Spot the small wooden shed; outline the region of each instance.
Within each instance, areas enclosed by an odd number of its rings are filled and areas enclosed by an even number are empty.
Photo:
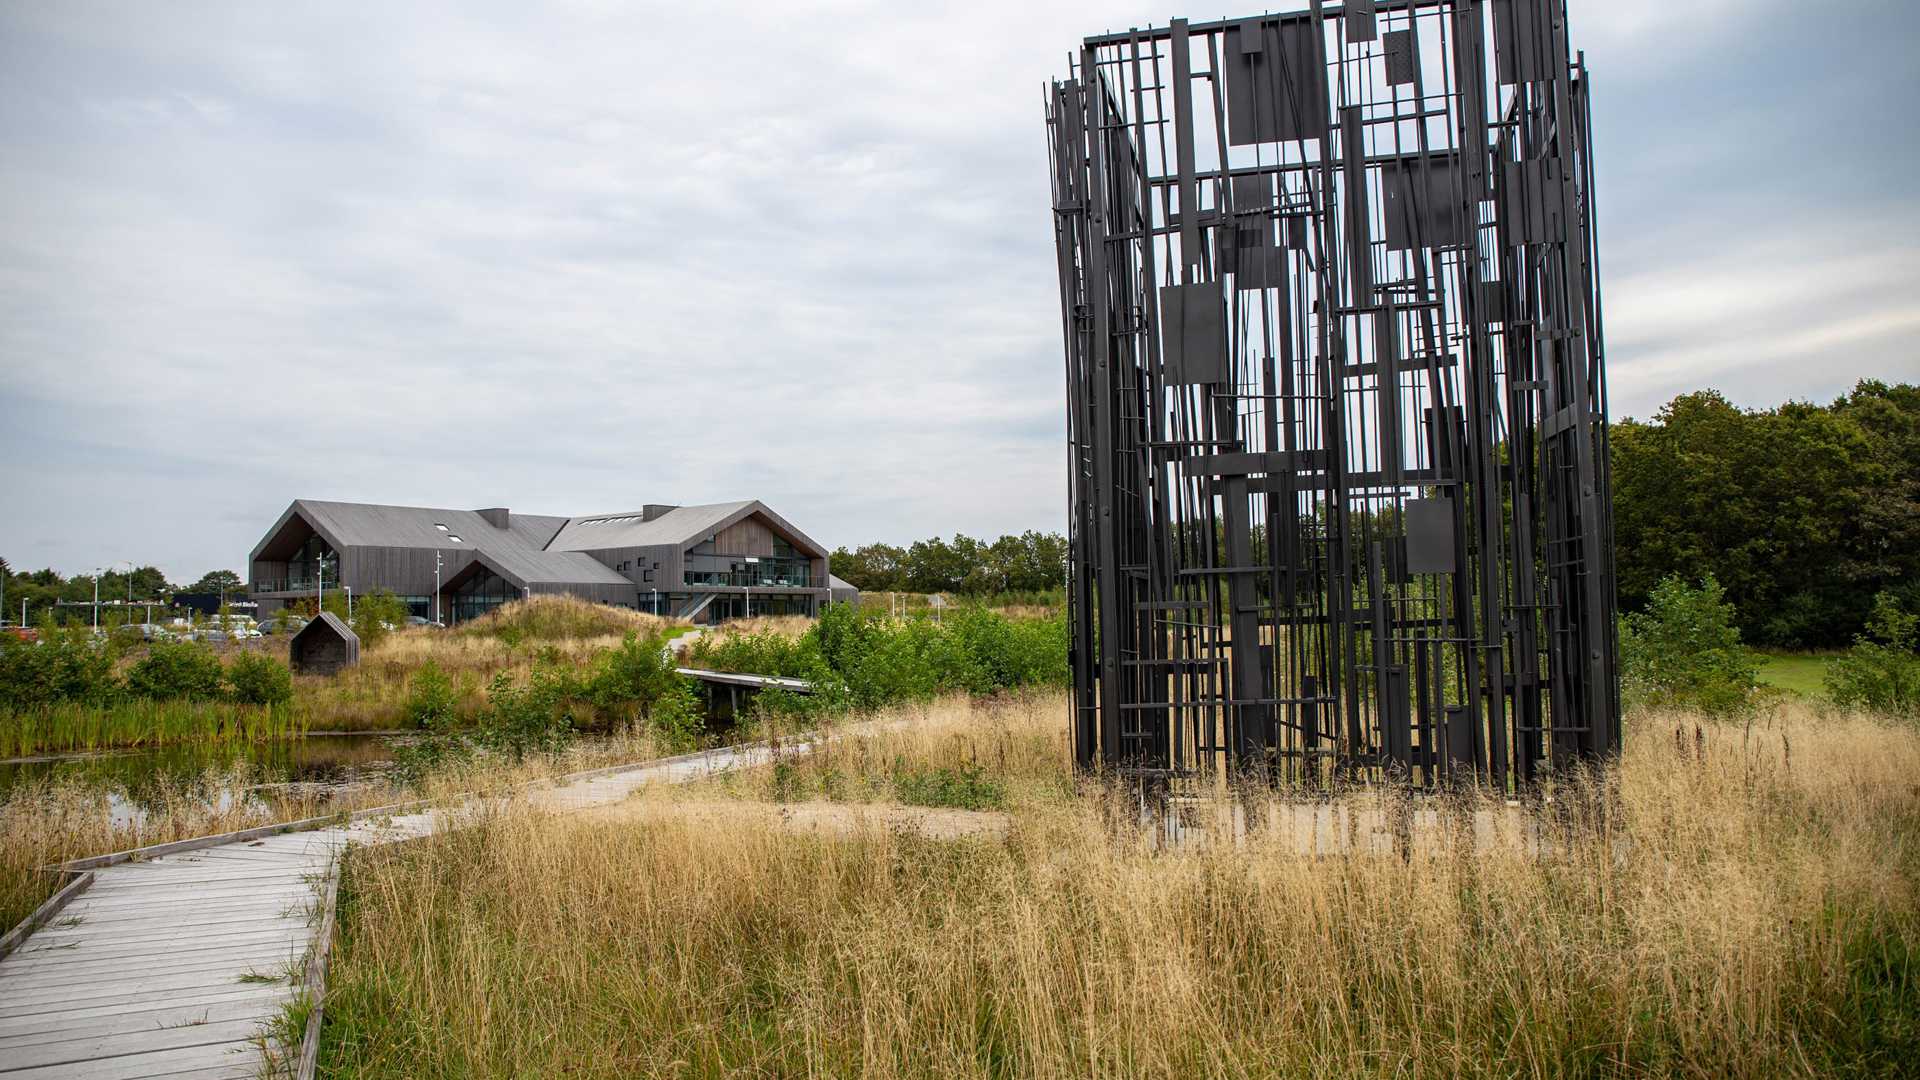
[[[294,673],[331,675],[359,662],[360,640],[355,632],[342,620],[331,612],[322,612],[318,617],[308,622],[292,639],[289,645],[289,663]]]

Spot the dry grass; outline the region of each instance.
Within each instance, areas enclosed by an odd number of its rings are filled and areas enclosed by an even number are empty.
[[[1920,859],[1920,731],[1791,707],[1752,729],[1704,726],[1687,715],[1638,716],[1619,773],[1617,814],[1554,834],[1556,854],[1540,858],[1440,831],[1422,857],[1306,857],[1259,829],[1243,843],[1157,848],[1144,833],[1115,827],[1111,801],[1074,793],[1064,762],[1064,703],[1058,698],[977,706],[950,702],[924,710],[913,728],[851,734],[818,758],[784,765],[882,792],[897,771],[984,766],[1006,783],[1013,824],[1005,835],[937,842],[871,814],[861,828],[821,836],[741,819],[719,827],[697,815],[645,814],[646,826],[512,809],[471,830],[352,857],[329,999],[326,1071],[335,1076],[819,1074],[889,1076],[1599,1075],[1806,1076],[1846,1072],[1899,1074],[1920,1054],[1914,964]],[[768,771],[653,799],[755,798],[775,784]]]
[[[786,639],[799,639],[814,625],[816,620],[807,616],[785,615],[781,616],[760,616],[733,619],[705,632],[725,635],[738,634],[742,635],[773,634]]]
[[[446,766],[409,786],[384,778],[323,790],[306,785],[261,785],[261,774],[242,762],[180,782],[158,776],[139,790],[137,814],[125,812],[131,797],[123,786],[84,776],[24,779],[0,797],[0,930],[10,928],[52,894],[58,882],[41,868],[65,861],[193,837],[418,800],[442,801],[472,793],[498,793],[567,773],[661,757],[663,750],[646,733],[624,733],[578,744],[564,753],[512,763],[485,757]]]
[[[393,633],[363,653],[361,664],[334,676],[296,676],[296,706],[309,730],[376,730],[403,727],[405,703],[416,675],[430,662],[451,679],[460,696],[459,711],[471,715],[484,707],[487,684],[502,673],[524,682],[537,662],[555,662],[585,667],[598,654],[619,646],[628,632],[644,637],[675,631],[686,623],[561,595],[512,602],[453,630],[409,629]]]

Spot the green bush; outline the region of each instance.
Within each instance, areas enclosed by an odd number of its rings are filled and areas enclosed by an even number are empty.
[[[226,675],[216,654],[204,644],[192,642],[155,642],[147,655],[133,665],[126,675],[126,689],[132,696],[155,700],[208,700],[222,696]]]
[[[291,675],[286,665],[261,653],[243,652],[233,660],[226,673],[233,699],[241,703],[261,705],[280,705],[290,701],[293,695]]]
[[[505,673],[498,674],[489,688],[489,709],[475,733],[476,740],[485,748],[510,756],[517,762],[530,754],[559,752],[571,744],[574,732],[574,689],[562,669],[544,666],[536,669],[527,685],[518,685]]]
[[[762,694],[761,705],[771,711],[822,712],[852,706],[869,709],[960,690],[983,694],[1027,686],[1064,684],[1068,677],[1066,620],[1014,620],[980,606],[950,611],[939,621],[920,613],[901,620],[850,605],[830,605],[808,631],[795,640],[772,633],[706,636],[693,642],[688,662],[709,669],[806,679],[814,685],[811,696]]]
[[[114,672],[114,651],[82,631],[47,629],[42,630],[40,642],[23,641],[11,635],[0,635],[0,710],[17,712],[65,702],[105,704],[117,697],[122,687]]]
[[[676,677],[662,637],[654,634],[643,638],[630,630],[624,635],[621,645],[601,655],[585,686],[585,692],[602,718],[629,725],[650,717],[658,701],[673,692]]]
[[[910,805],[974,810],[1003,809],[1007,803],[1003,784],[990,778],[983,766],[969,765],[956,768],[943,767],[924,772],[898,771],[893,778],[894,790],[900,802]]]
[[[652,705],[648,726],[664,748],[673,752],[689,751],[697,747],[705,730],[706,716],[705,703],[695,680],[681,676],[671,676],[668,687]]]
[[[458,695],[451,681],[432,661],[428,661],[412,678],[403,710],[408,725],[416,729],[440,732],[450,729],[456,718]]]
[[[1625,616],[1621,631],[1622,679],[1626,697],[1634,705],[1687,707],[1718,715],[1740,711],[1752,705],[1758,688],[1758,658],[1742,644],[1732,608],[1717,581],[1709,574],[1696,588],[1677,576],[1668,577],[1652,589],[1645,611]]]
[[[1891,593],[1878,594],[1864,634],[1857,637],[1851,650],[1830,662],[1825,679],[1827,694],[1838,704],[1912,717],[1920,715],[1920,614],[1906,612]]]

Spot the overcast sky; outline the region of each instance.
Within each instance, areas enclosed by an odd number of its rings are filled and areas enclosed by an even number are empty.
[[[187,583],[212,567],[234,568],[292,497],[577,514],[758,496],[828,545],[1064,527],[1061,351],[1041,91],[1085,33],[1162,23],[1179,9],[1137,4],[787,4],[699,12],[626,3],[10,3],[0,13],[0,557],[71,573],[131,558]],[[1674,393],[1712,385],[1746,406],[1837,396],[1861,377],[1920,377],[1920,203],[1915,200],[1920,17],[1901,2],[1575,0],[1572,33],[1594,69],[1602,265],[1615,415],[1647,416]]]

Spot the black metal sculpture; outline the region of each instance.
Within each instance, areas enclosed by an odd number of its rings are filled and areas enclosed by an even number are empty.
[[[1310,783],[1368,776],[1520,786],[1552,765],[1614,753],[1620,740],[1603,351],[1593,224],[1587,69],[1569,54],[1561,0],[1353,0],[1331,9],[1316,1],[1308,11],[1088,37],[1069,79],[1052,84],[1048,112],[1072,450],[1071,580],[1075,751],[1080,764],[1168,782],[1227,774]]]

